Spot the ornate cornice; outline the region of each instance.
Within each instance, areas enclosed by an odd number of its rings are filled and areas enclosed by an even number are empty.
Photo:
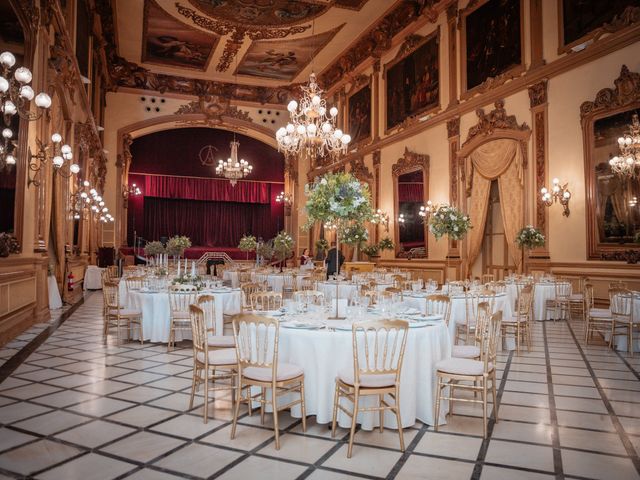
[[[528,92],[530,100],[530,107],[533,108],[547,103],[547,79],[544,79],[528,87]]]
[[[50,46],[49,59],[48,61],[49,67],[55,71],[55,75],[52,75],[51,82],[61,85],[69,94],[71,101],[75,103],[75,78],[76,72],[74,66],[74,61],[64,43],[64,39],[61,34],[56,33],[54,43]]]
[[[122,136],[122,153],[117,154],[117,160],[116,165],[118,168],[122,168],[127,172],[132,159],[132,156],[130,148],[133,141],[133,137],[128,132]]]
[[[380,166],[381,160],[381,150],[375,150],[373,153],[372,158],[373,156],[373,166],[376,167]]]
[[[397,6],[372,27],[358,40],[347,49],[334,63],[324,70],[319,77],[325,88],[329,88],[351,72],[369,57],[379,58],[384,52],[390,48],[393,37],[421,16],[428,9],[430,13],[429,20],[433,18],[433,7],[438,0],[424,0],[417,2],[401,1]]]
[[[504,105],[504,100],[500,99],[495,102],[495,109],[486,115],[483,108],[475,110],[478,117],[478,123],[469,129],[468,135],[465,144],[469,142],[475,137],[479,135],[487,136],[492,134],[494,130],[498,129],[509,130],[518,130],[520,131],[529,130],[528,125],[524,122],[518,125],[515,115],[507,115]]]
[[[460,117],[456,117],[446,122],[447,132],[447,137],[450,138],[456,137],[460,135]]]
[[[235,106],[232,106],[228,98],[215,95],[206,95],[198,98],[198,100],[193,101],[179,107],[175,114],[177,115],[200,114],[204,115],[206,124],[210,126],[218,126],[225,122],[223,117],[229,117],[249,122],[253,121],[250,117],[248,112],[239,109]]]
[[[580,113],[582,120],[586,117],[600,112],[627,105],[640,100],[640,73],[630,71],[626,65],[622,65],[620,76],[614,80],[615,89],[607,88],[601,89],[597,94],[594,101],[586,101],[581,104],[580,109]]]
[[[392,167],[392,176],[397,177],[407,172],[415,169],[416,167],[424,169],[429,169],[429,156],[425,154],[421,154],[411,151],[406,146],[403,157],[399,158],[397,162]]]
[[[350,172],[359,180],[363,182],[370,183],[372,182],[374,178],[373,175],[366,166],[364,161],[364,157],[360,156],[353,159],[349,162]]]

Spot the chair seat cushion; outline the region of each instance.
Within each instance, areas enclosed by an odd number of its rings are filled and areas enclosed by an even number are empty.
[[[141,311],[133,309],[122,308],[120,309],[111,309],[109,312],[110,315],[118,315],[122,317],[126,317],[139,316],[143,313]]]
[[[573,302],[583,301],[584,299],[584,298],[583,294],[579,293],[577,293],[569,296],[569,300]]]
[[[272,381],[272,367],[248,367],[243,369],[242,374],[246,378],[263,382],[268,382]],[[283,381],[295,378],[304,374],[303,369],[296,365],[287,363],[279,363],[277,367],[277,381]]]
[[[360,387],[375,388],[390,387],[395,385],[396,375],[392,373],[387,374],[360,374]],[[349,385],[354,385],[355,381],[353,369],[346,369],[339,371],[338,378],[343,382]]]
[[[235,347],[235,340],[233,336],[227,335],[229,336],[217,335],[208,335],[208,345],[211,347]]]
[[[611,313],[609,309],[599,308],[593,308],[589,310],[589,316],[599,318],[611,318]]]
[[[209,362],[208,360],[209,365],[215,365],[219,366],[226,365],[233,365],[237,364],[236,352],[234,348],[224,348],[226,349],[212,350],[208,351]],[[200,351],[196,353],[196,357],[199,362],[204,362],[204,352]]]
[[[469,358],[473,359],[480,356],[480,347],[473,345],[454,345],[452,349],[452,357],[459,358]]]
[[[457,375],[482,375],[484,372],[484,364],[482,361],[464,358],[449,358],[451,359],[441,360],[436,365],[437,372],[447,373]],[[493,366],[491,363],[488,365],[489,371],[493,370]]]

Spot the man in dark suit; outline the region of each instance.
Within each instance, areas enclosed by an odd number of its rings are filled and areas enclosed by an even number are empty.
[[[339,265],[336,265],[336,243],[332,241],[331,247],[327,254],[325,261],[327,268],[327,280],[330,276],[340,272],[340,268],[344,262],[345,258],[342,252],[338,252],[339,261]]]

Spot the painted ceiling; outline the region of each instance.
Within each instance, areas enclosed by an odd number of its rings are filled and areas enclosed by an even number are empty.
[[[189,78],[263,86],[278,86],[293,83],[306,82],[312,70],[319,73],[327,68],[391,9],[403,0],[115,0],[115,28],[118,52],[125,59],[155,73]]]

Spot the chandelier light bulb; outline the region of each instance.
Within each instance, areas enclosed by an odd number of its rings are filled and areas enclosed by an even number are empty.
[[[286,134],[286,130],[284,127],[281,127],[277,130],[276,134],[277,138],[281,138],[285,136]]]
[[[326,108],[322,106],[320,108],[319,106],[318,112],[320,116],[324,116],[326,113]]]
[[[88,198],[88,196],[86,192],[82,192],[80,195],[81,198],[86,199]]]
[[[288,111],[293,113],[294,112],[295,112],[298,106],[298,104],[295,100],[291,100],[287,106]]]
[[[555,185],[559,184],[559,180],[556,176],[556,178],[553,178],[552,183]]]
[[[315,106],[316,106],[320,105],[321,101],[321,99],[318,95],[314,95],[311,100],[312,104]]]
[[[330,113],[331,117],[336,117],[338,113],[338,109],[336,107],[332,107],[330,110]]]
[[[340,138],[344,135],[343,134],[342,130],[338,129],[336,130],[335,130],[334,134],[333,134],[336,139],[342,139]]]
[[[293,125],[294,124],[288,123],[286,127],[286,129],[287,133],[291,134],[292,133],[295,131],[295,126]]]
[[[64,162],[64,161],[63,157],[57,155],[53,157],[52,162],[54,166],[54,167],[58,168],[62,166]]]
[[[5,115],[13,116],[17,113],[17,109],[15,105],[12,101],[8,100],[4,102],[3,109]]]
[[[547,193],[548,191],[546,187],[542,187],[544,188],[541,188],[541,194],[543,194],[543,195]]]
[[[5,93],[9,88],[9,83],[7,79],[5,77],[1,76],[0,77],[0,93]]]
[[[83,183],[83,186],[87,187],[90,185],[90,181],[89,183],[86,179]]]
[[[63,144],[61,148],[61,152],[64,154],[70,154],[72,151],[71,147],[67,144]]]
[[[350,135],[346,134],[344,134],[341,138],[342,143],[346,145],[350,143],[351,139]]]
[[[30,83],[32,79],[32,75],[29,69],[25,67],[20,67],[15,70],[14,74],[14,78],[19,82],[22,84],[26,84]]]
[[[2,135],[5,139],[9,139],[13,137],[13,133],[11,129],[10,128],[6,128],[2,130]]]
[[[80,169],[79,165],[75,164],[73,164],[70,166],[70,170],[72,174],[78,174],[80,170]]]
[[[25,100],[30,101],[34,98],[35,94],[35,93],[31,86],[27,85],[23,85],[20,89],[20,96],[25,99]]]
[[[306,129],[308,134],[313,135],[317,132],[317,128],[315,124],[312,123],[308,125]]]
[[[306,129],[304,125],[300,124],[296,129],[296,132],[300,135],[304,135],[306,131]]]
[[[11,68],[16,63],[16,59],[15,57],[11,52],[5,51],[0,54],[0,64],[8,68]]]
[[[98,194],[95,198],[95,201],[100,202],[103,200],[101,196],[99,195]]]
[[[47,93],[41,92],[35,98],[35,102],[38,107],[45,109],[49,108],[51,105],[51,99]]]
[[[15,165],[16,163],[16,158],[12,155],[10,154],[5,157],[5,163],[8,165]]]
[[[326,134],[330,133],[332,131],[332,127],[330,123],[328,122],[326,122],[322,124],[322,131]]]
[[[52,142],[56,143],[60,143],[62,140],[62,138],[60,134],[58,133],[54,133],[51,137]]]

